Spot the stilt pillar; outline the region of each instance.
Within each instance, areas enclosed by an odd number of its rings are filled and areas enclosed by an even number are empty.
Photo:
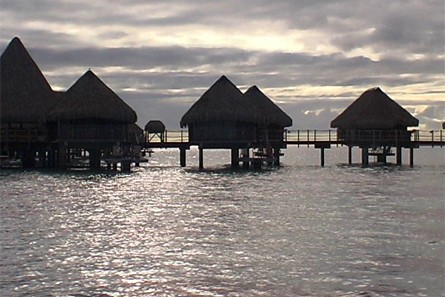
[[[280,166],[280,149],[279,147],[275,147],[274,150],[274,165],[276,166]]]
[[[203,148],[201,144],[199,147],[199,169],[202,170],[204,169],[203,158]]]
[[[231,148],[231,164],[232,168],[236,168],[239,167],[239,148]]]
[[[348,164],[351,165],[352,163],[352,146],[348,146]]]
[[[93,149],[89,150],[89,156],[90,168],[93,169],[100,169],[100,150],[98,149]]]
[[[186,165],[186,149],[184,148],[180,148],[180,165],[181,167],[185,167]]]
[[[398,166],[401,166],[402,164],[402,148],[401,146],[397,146],[396,151],[396,162]]]
[[[321,167],[324,167],[325,165],[325,155],[324,148],[322,148],[320,149],[320,153],[321,161],[320,159],[321,163]]]
[[[121,163],[121,171],[124,172],[130,172],[131,168],[131,162],[128,160],[123,160]]]
[[[361,148],[362,150],[362,166],[368,166],[369,164],[369,154],[368,147],[363,147]]]
[[[249,163],[250,156],[250,152],[249,148],[246,148],[242,150],[243,162],[243,168],[249,168],[250,164]]]
[[[58,149],[57,154],[58,152],[58,167],[61,169],[65,169],[67,164],[66,163],[66,146],[62,143],[60,143]]]
[[[412,147],[410,147],[410,167],[412,168],[414,165],[414,148]]]

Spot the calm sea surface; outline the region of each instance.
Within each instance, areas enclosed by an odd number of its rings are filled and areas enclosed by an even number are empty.
[[[444,274],[445,238],[445,149],[423,148],[415,151],[415,167],[375,166],[364,168],[358,165],[347,166],[347,150],[341,147],[326,151],[326,167],[319,168],[319,150],[293,147],[286,150],[282,168],[258,171],[233,171],[224,166],[230,163],[230,151],[205,151],[205,172],[198,171],[197,150],[190,151],[187,157],[188,167],[179,168],[179,153],[175,150],[157,150],[148,163],[128,174],[110,174],[78,171],[74,172],[2,170],[0,174],[0,236],[1,240],[0,267],[0,296],[323,296],[445,296]],[[408,152],[404,151],[404,163],[407,164]],[[353,161],[359,162],[358,149]]]

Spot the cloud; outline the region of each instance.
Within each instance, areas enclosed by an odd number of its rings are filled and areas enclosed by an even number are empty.
[[[225,74],[243,90],[256,83],[270,97],[285,107],[298,125],[325,126],[331,116],[370,87],[380,86],[396,101],[418,111],[420,106],[432,106],[445,98],[445,19],[445,7],[442,0],[395,0],[390,2],[381,0],[364,1],[348,0],[285,0],[269,1],[263,0],[227,1],[129,0],[115,1],[111,6],[109,1],[61,0],[56,3],[49,0],[26,1],[22,0],[2,0],[0,14],[1,23],[0,46],[2,51],[13,36],[20,37],[52,85],[57,89],[66,89],[89,68],[99,75],[112,89],[137,110],[140,120],[146,117],[165,118],[175,126],[182,113],[221,75]],[[425,115],[419,115],[430,124],[436,118]]]

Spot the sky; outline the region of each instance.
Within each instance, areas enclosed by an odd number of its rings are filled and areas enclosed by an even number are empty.
[[[421,129],[439,129],[445,118],[445,0],[439,0],[251,0],[187,0],[93,0],[0,0],[0,49],[2,53],[13,36],[19,36],[54,90],[66,90],[90,68],[129,105],[138,113],[138,125],[144,126],[149,120],[158,119],[163,121],[169,130],[179,130],[179,119],[190,107],[221,75],[225,75],[244,92],[254,84],[293,118],[293,129],[329,129],[331,121],[366,90],[377,86],[419,119]]]

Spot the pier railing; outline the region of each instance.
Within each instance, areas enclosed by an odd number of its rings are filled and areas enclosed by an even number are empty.
[[[283,134],[283,141],[288,144],[305,145],[311,145],[319,143],[342,144],[349,144],[345,138],[345,132],[368,143],[377,143],[382,140],[401,141],[408,141],[414,144],[422,145],[441,146],[445,146],[445,130],[412,130],[408,131],[394,130],[389,130],[384,133],[380,130],[369,130],[365,133],[361,131],[350,130],[341,132],[333,129],[323,130],[303,129],[305,130],[285,130]],[[150,138],[146,137],[148,143],[154,144],[169,143],[185,144],[189,142],[188,130],[165,130],[163,138],[157,137]],[[407,133],[410,135],[406,138]]]

